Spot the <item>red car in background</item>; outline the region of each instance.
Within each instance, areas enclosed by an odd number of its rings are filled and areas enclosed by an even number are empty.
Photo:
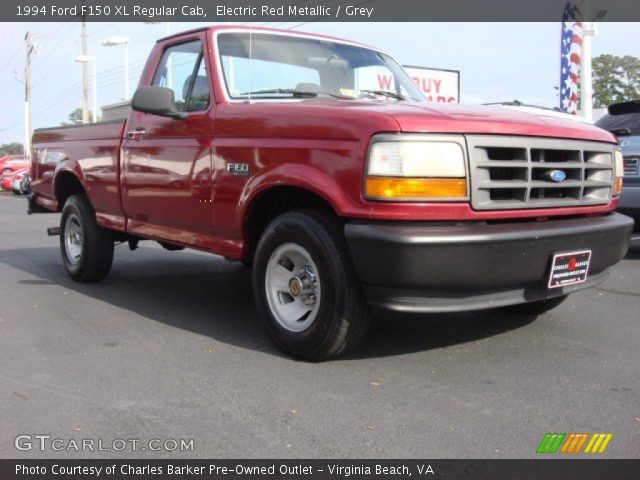
[[[29,168],[21,168],[15,171],[8,170],[0,176],[0,188],[3,190],[13,190],[13,183],[15,179],[19,176],[21,180],[22,175],[29,172]]]
[[[5,173],[14,172],[18,170],[30,167],[30,157],[23,155],[11,155],[0,158],[0,175],[4,175]]]

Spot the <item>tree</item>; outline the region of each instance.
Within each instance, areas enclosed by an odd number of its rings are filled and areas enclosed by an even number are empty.
[[[621,74],[623,83],[623,89],[625,97],[629,100],[638,99],[640,96],[640,58],[634,57],[628,55],[621,58],[620,63]]]
[[[77,108],[71,112],[68,117],[70,122],[62,122],[61,124],[62,126],[77,125],[82,124],[83,111],[82,108]],[[91,124],[92,120],[92,113],[90,110],[88,113],[88,120]]]
[[[18,142],[14,142],[10,143],[3,143],[0,147],[0,158],[8,155],[23,154],[24,150],[23,144]]]
[[[594,107],[598,108],[607,106],[611,104],[640,98],[640,59],[635,57],[629,56],[620,57],[607,54],[603,54],[593,59],[593,77]]]

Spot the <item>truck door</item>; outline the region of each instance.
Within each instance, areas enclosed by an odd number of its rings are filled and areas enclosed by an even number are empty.
[[[168,44],[163,51],[151,80],[151,85],[171,88],[174,92],[177,108],[188,113],[188,117],[179,120],[132,111],[127,122],[122,153],[122,184],[123,207],[129,221],[129,230],[134,233],[207,249],[211,238],[211,190],[212,167],[211,146],[213,134],[213,102],[211,96],[211,80],[204,53],[206,42],[205,34],[197,35],[173,44]]]

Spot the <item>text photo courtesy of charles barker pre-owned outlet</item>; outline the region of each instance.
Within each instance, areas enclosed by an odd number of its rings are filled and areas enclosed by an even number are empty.
[[[505,478],[633,478],[640,467],[640,314],[640,17],[622,1],[596,0],[489,2],[483,7],[466,0],[430,3],[369,1],[159,2],[72,1],[26,4],[12,1],[0,8],[1,99],[0,138],[0,477],[29,479],[126,478]]]

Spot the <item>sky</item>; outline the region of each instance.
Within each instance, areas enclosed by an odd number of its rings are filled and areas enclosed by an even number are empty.
[[[556,107],[559,102],[555,88],[559,82],[560,23],[318,23],[294,24],[273,22],[261,25],[336,36],[377,47],[395,57],[401,64],[461,70],[461,103],[479,103],[518,100],[535,105]],[[32,115],[33,129],[58,125],[67,119],[70,112],[82,105],[82,67],[74,60],[80,53],[80,23],[1,23],[0,28],[0,63],[3,67],[0,74],[0,143],[24,140],[24,85],[20,82],[24,74],[24,37],[27,30],[38,34],[39,52],[32,62]],[[88,54],[96,57],[98,106],[121,101],[124,97],[124,52],[122,47],[103,47],[101,41],[110,36],[130,37],[129,56],[131,91],[136,86],[146,58],[156,39],[165,35],[168,24],[123,23],[88,23]],[[598,23],[599,35],[593,39],[593,57],[603,54],[640,56],[639,23]],[[200,26],[205,23],[170,23],[172,33]]]

